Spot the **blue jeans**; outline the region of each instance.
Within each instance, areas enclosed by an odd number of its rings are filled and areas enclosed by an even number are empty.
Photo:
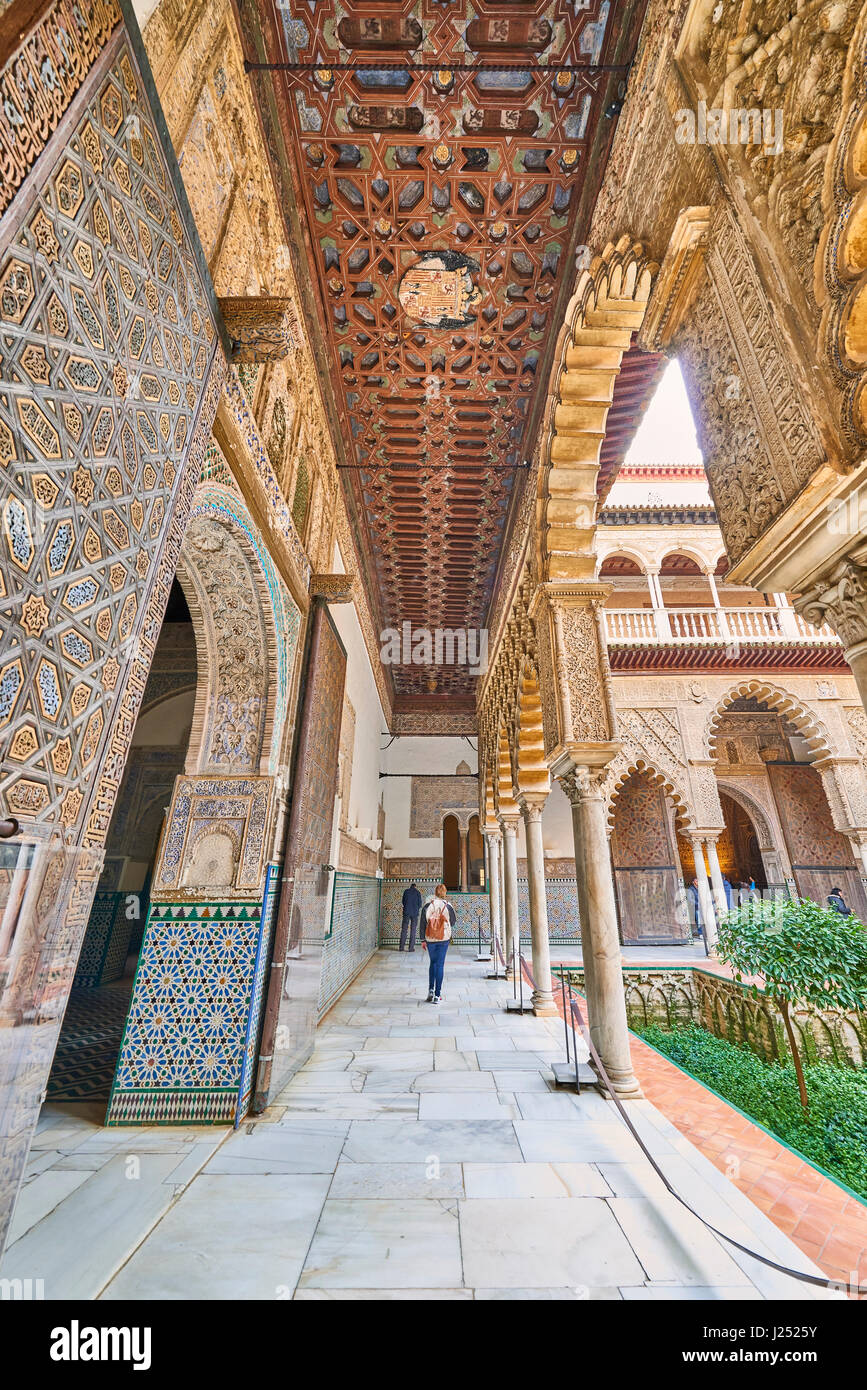
[[[415,937],[417,920],[417,916],[407,915],[405,914],[402,919],[399,946],[399,950],[403,951],[405,946],[407,935],[409,931],[409,951],[415,950]]]
[[[429,990],[439,997],[441,993],[446,953],[449,945],[449,941],[428,941],[426,944],[429,957]]]

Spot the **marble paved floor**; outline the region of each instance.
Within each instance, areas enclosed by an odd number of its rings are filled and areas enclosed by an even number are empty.
[[[453,949],[447,962],[443,1005],[427,1005],[425,956],[380,952],[327,1016],[312,1057],[267,1113],[240,1128],[102,1130],[99,1113],[79,1105],[45,1108],[0,1275],[42,1279],[46,1298],[225,1299],[736,1299],[828,1297],[722,1244],[666,1192],[612,1106],[592,1089],[579,1096],[554,1090],[549,1063],[562,1056],[561,1021],[506,1014],[507,985],[484,979],[484,967]],[[818,1272],[808,1259],[649,1103],[642,1100],[629,1110],[643,1140],[685,1197],[716,1224],[760,1252],[792,1267]]]

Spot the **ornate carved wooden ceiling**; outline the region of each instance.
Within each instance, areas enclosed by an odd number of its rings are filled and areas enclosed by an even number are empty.
[[[629,0],[538,0],[534,3],[442,0],[379,0],[374,4],[341,4],[336,0],[238,0],[248,59],[270,66],[250,70],[286,200],[296,200],[294,232],[306,242],[318,318],[330,350],[328,364],[347,469],[342,476],[382,627],[484,628],[511,505],[533,446],[534,416],[546,391],[549,356],[575,272],[575,243],[592,207],[614,122],[601,116],[631,51],[642,5]],[[474,677],[466,667],[393,666],[396,697],[415,707],[419,696],[472,699]]]

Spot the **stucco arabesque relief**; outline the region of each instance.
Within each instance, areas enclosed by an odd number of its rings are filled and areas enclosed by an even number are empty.
[[[852,35],[858,7],[853,0],[803,6],[790,22],[789,7],[733,4],[668,6],[652,2],[589,236],[597,245],[629,228],[660,258],[676,219],[686,207],[704,205],[710,210],[707,270],[691,312],[669,349],[681,355],[727,549],[735,562],[744,557],[816,479],[833,477],[834,460],[845,456],[839,420],[839,395],[827,370],[815,367],[818,312],[811,273],[830,204],[820,210],[821,186],[837,114],[842,69],[861,41]],[[732,141],[724,145],[677,142],[676,130],[683,111],[695,112],[700,99],[709,107],[782,110],[783,148],[777,155]]]

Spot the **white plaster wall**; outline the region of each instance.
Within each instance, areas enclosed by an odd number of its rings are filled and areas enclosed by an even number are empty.
[[[552,789],[544,808],[542,818],[543,846],[546,857],[562,859],[574,858],[574,842],[571,809],[568,799],[557,781],[552,778]]]
[[[382,757],[382,770],[389,773],[434,774],[445,775],[454,774],[458,765],[465,761],[475,774],[478,765],[475,738],[469,743],[461,737],[418,736],[396,738]],[[385,845],[388,857],[434,858],[442,854],[441,837],[410,838],[411,777],[384,778],[386,817]]]
[[[186,742],[189,738],[195,703],[195,690],[183,691],[160,702],[141,716],[137,722],[132,741],[132,746],[159,746],[176,747],[184,740],[184,753],[186,753]]]
[[[140,28],[143,32],[147,22],[158,6],[160,0],[132,0],[132,6]]]
[[[388,739],[383,732],[387,727],[357,613],[354,604],[333,604],[328,608],[347,653],[346,693],[355,710],[355,733],[348,819],[353,835],[362,839],[366,831],[376,840],[378,812],[381,793],[379,775],[380,748]],[[333,560],[333,573],[344,573],[345,569],[339,550],[335,545]]]

